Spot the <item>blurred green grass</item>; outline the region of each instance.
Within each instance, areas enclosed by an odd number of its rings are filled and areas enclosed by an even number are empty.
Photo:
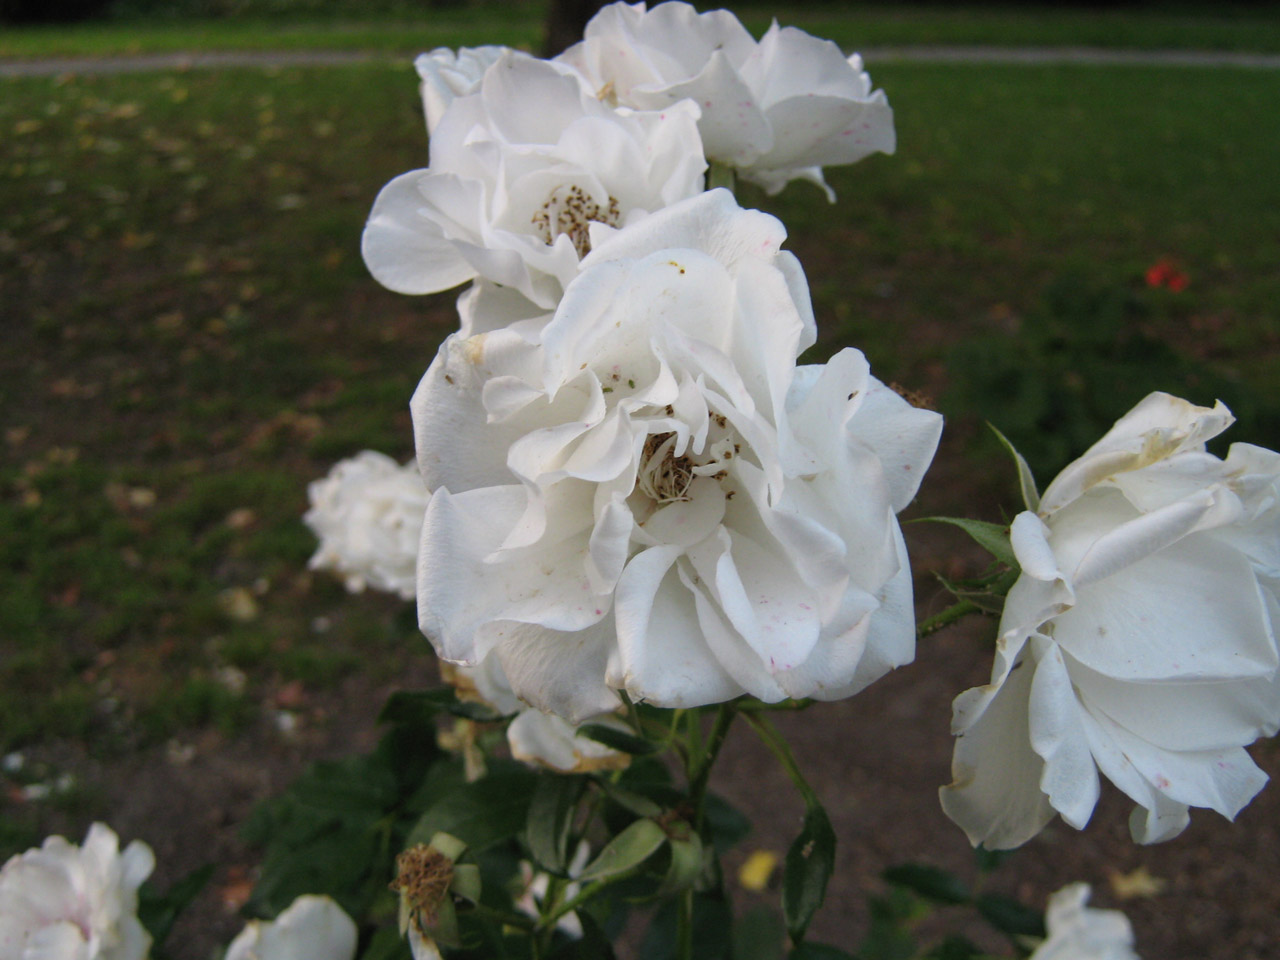
[[[383,596],[348,597],[330,577],[307,574],[306,483],[366,446],[406,459],[413,452],[407,399],[453,320],[451,295],[406,299],[377,288],[359,260],[359,234],[375,193],[390,177],[427,161],[414,72],[407,61],[326,69],[244,70],[0,81],[0,307],[7,344],[0,358],[0,650],[0,749],[69,736],[104,751],[126,750],[202,727],[234,733],[294,684],[321,691],[354,671],[390,678],[426,649],[404,605]],[[985,337],[1013,341],[1037,319],[1046,288],[1072,275],[1141,300],[1143,331],[1262,395],[1280,378],[1280,141],[1264,131],[1280,104],[1280,74],[1262,71],[1117,67],[892,65],[873,71],[897,110],[899,154],[828,172],[841,201],[829,207],[816,190],[797,184],[775,199],[744,189],[742,201],[778,213],[810,278],[822,337],[816,360],[847,344],[865,349],[878,376],[942,398],[966,371],[951,364],[957,346]],[[1182,294],[1145,289],[1144,269],[1167,256],[1191,279]],[[956,497],[1003,480],[992,461],[949,491]],[[228,666],[245,673],[244,687],[225,682]],[[1127,383],[1106,388],[1120,404]]]
[[[917,45],[1084,46],[1115,49],[1280,52],[1280,18],[1268,7],[1228,4],[1148,7],[1072,8],[930,4],[806,4],[784,10],[757,3],[727,4],[757,36],[776,18],[852,49]],[[237,50],[345,50],[409,55],[439,45],[457,46],[496,43],[537,49],[547,5],[539,1],[367,13],[356,3],[336,4],[334,13],[301,18],[288,8],[277,16],[245,14],[216,18],[140,15],[71,26],[9,28],[0,33],[0,57],[21,58]]]

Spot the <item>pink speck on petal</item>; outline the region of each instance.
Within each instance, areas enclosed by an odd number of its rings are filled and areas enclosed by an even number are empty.
[[[1155,783],[1158,788],[1162,790],[1168,789],[1171,784],[1167,778],[1161,775],[1157,775],[1155,779]]]
[[[597,615],[602,615],[602,609],[598,608],[596,608],[594,612],[596,616]]]

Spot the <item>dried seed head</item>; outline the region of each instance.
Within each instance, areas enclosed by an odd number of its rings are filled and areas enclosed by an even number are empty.
[[[419,844],[402,852],[396,859],[397,876],[390,885],[391,890],[399,893],[409,916],[421,931],[432,925],[439,907],[447,895],[453,876],[453,861],[434,848],[426,844]]]

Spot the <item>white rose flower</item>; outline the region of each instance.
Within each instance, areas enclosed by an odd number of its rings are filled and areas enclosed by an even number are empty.
[[[461,699],[480,701],[503,715],[517,714],[507,728],[508,745],[514,757],[528,764],[547,767],[565,773],[582,773],[597,770],[621,769],[629,765],[629,756],[576,732],[581,724],[571,724],[561,717],[532,708],[515,696],[496,656],[490,654],[477,666],[471,667],[442,664],[444,679],[456,688]],[[610,713],[582,721],[607,726],[623,732],[630,732],[626,724]]]
[[[473,665],[494,654],[518,698],[575,722],[616,708],[618,689],[660,706],[687,707],[723,701],[746,692],[769,702],[791,697],[841,698],[853,693],[915,653],[910,571],[895,513],[910,501],[937,445],[942,418],[911,406],[871,376],[861,352],[845,349],[824,366],[796,367],[796,356],[816,338],[807,288],[797,260],[779,249],[786,235],[776,218],[738,208],[728,191],[715,189],[603,238],[547,324],[535,337],[514,328],[446,340],[412,400],[420,469],[432,494],[424,523],[419,572],[420,623],[444,660]]]
[[[376,451],[365,451],[336,465],[327,476],[308,485],[311,507],[303,518],[321,542],[308,564],[313,569],[329,569],[341,575],[349,591],[361,592],[368,587],[397,594],[406,600],[415,597],[415,568],[422,521],[428,497],[415,463],[402,464]]]
[[[377,280],[398,293],[427,293],[445,290],[477,277],[510,287],[545,310],[555,307],[564,284],[576,274],[580,257],[590,248],[592,224],[619,226],[702,191],[705,166],[696,131],[697,108],[689,102],[650,113],[615,109],[597,100],[580,78],[567,68],[507,51],[486,70],[476,93],[452,100],[430,137],[430,167],[396,177],[378,194],[361,244],[367,265]]]
[[[1168,839],[1186,828],[1189,806],[1210,808],[1231,819],[1267,781],[1242,747],[1280,727],[1276,622],[1280,543],[1280,455],[1237,443],[1224,461],[1206,452],[1204,444],[1233,420],[1221,403],[1210,410],[1164,394],[1151,394],[1051,483],[1037,509],[1017,515],[1010,534],[1022,574],[1007,597],[990,684],[967,691],[954,701],[954,782],[942,791],[943,809],[977,842],[992,848],[1013,848],[1034,836],[1056,813],[1077,829],[1084,827],[1097,801],[1100,771],[1136,803],[1130,831],[1143,844]]]
[[[354,960],[357,948],[358,930],[354,922],[337,903],[327,896],[304,895],[299,897],[273,921],[251,921],[230,944],[224,960]]]
[[[41,847],[13,857],[0,870],[0,957],[11,960],[144,960],[152,939],[137,918],[138,889],[154,869],[154,856],[148,845],[135,840],[120,854],[118,836],[104,824],[93,823],[82,846],[78,847],[59,836],[48,837]]]
[[[1067,886],[1051,895],[1046,912],[1047,939],[1036,948],[1028,960],[1141,960],[1133,950],[1134,936],[1131,924],[1121,911],[1092,909],[1085,906],[1091,891],[1089,884],[1076,883]]]
[[[665,2],[647,11],[644,3],[618,3],[603,8],[588,24],[583,41],[556,58],[580,71],[603,97],[624,106],[655,111],[689,98],[702,110],[698,126],[707,160],[736,168],[739,174],[775,194],[792,179],[808,179],[821,186],[831,201],[835,196],[823,179],[821,167],[855,162],[874,152],[892,153],[896,145],[892,111],[882,91],[874,91],[857,53],[847,58],[833,42],[818,39],[796,28],[780,28],[775,21],[758,44],[732,13],[723,9],[701,14],[687,3]]]
[[[434,132],[447,107],[458,97],[475,93],[478,89],[484,73],[490,66],[508,52],[521,57],[519,52],[503,46],[487,45],[479,47],[457,49],[441,48],[419,55],[415,60],[415,68],[421,80],[420,85],[428,134]]]

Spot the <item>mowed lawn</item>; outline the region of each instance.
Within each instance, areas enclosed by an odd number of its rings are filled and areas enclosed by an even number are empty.
[[[307,573],[306,485],[340,458],[369,447],[406,459],[413,453],[407,399],[452,324],[452,294],[413,299],[386,293],[367,275],[358,253],[361,225],[381,184],[428,159],[414,73],[406,58],[338,68],[246,70],[0,80],[0,636],[0,752],[71,739],[106,757],[195,733],[229,737],[279,706],[328,688],[355,671],[386,681],[427,655],[409,608],[384,596],[350,597],[330,576]],[[1206,385],[1228,384],[1266,408],[1280,375],[1280,149],[1280,72],[1236,69],[922,65],[871,65],[897,113],[899,152],[828,173],[840,201],[831,207],[811,186],[795,185],[774,199],[748,188],[740,198],[782,216],[811,283],[822,336],[814,361],[848,344],[865,349],[878,376],[931,396],[964,438],[979,419],[955,391],[984,372],[983,343],[1012,351],[1052,318],[1046,290],[1099,290],[1100,310],[1119,297],[1125,322],[1186,360],[1166,387],[1207,403]],[[1004,469],[951,442],[942,453],[946,489],[922,496],[957,511],[969,496],[1007,490]],[[1053,373],[1121,413],[1160,369],[1112,378],[1102,390],[1083,367]],[[1182,291],[1148,288],[1143,275],[1166,259],[1188,278]],[[22,814],[12,818],[0,854],[29,842]],[[1105,315],[1103,339],[1066,356],[1111,358]],[[996,406],[979,412],[998,425],[1013,412]],[[1276,447],[1280,436],[1240,435]]]

